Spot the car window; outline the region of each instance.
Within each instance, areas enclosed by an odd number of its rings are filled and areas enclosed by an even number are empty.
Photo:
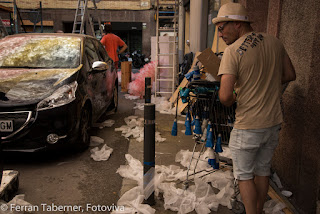
[[[81,39],[74,37],[41,36],[18,36],[14,37],[7,37],[0,40],[0,67],[27,68],[74,68],[79,66],[80,62],[80,49]]]
[[[110,60],[110,59],[105,49],[102,45],[100,41],[96,40],[93,40],[94,43],[102,60],[102,61],[107,62]]]
[[[93,62],[97,61],[101,61],[101,60],[96,50],[94,45],[93,44],[91,39],[87,39],[85,43],[85,53],[87,57],[90,68],[92,66]]]

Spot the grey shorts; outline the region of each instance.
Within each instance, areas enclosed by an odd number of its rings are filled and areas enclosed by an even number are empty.
[[[280,124],[269,128],[261,129],[255,129],[245,130],[233,128],[230,138],[229,145],[233,161],[233,165],[234,177],[239,180],[248,180],[253,179],[254,175],[261,176],[270,176],[271,161],[274,151],[278,144],[279,133],[280,129]]]

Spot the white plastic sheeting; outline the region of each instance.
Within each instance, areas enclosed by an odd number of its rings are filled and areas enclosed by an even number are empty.
[[[144,119],[142,118],[138,118],[138,116],[129,116],[124,119],[127,125],[124,125],[118,128],[115,128],[115,131],[121,131],[123,136],[129,140],[129,139],[131,136],[139,142],[142,142],[144,139]],[[155,136],[155,141],[158,142],[162,142],[166,140],[166,138],[162,138],[160,132],[156,131]]]
[[[292,192],[286,190],[282,190],[284,191],[280,191],[282,192],[280,193],[286,197],[291,197],[292,196]]]
[[[156,99],[153,95],[150,101],[156,105],[156,111],[159,111],[160,113],[167,114],[174,114],[176,113],[176,109],[172,107],[172,105],[168,100],[166,97],[156,97]]]
[[[280,179],[277,174],[278,173],[273,173],[272,177],[271,178],[275,183],[279,189],[283,189],[283,186]],[[290,197],[292,196],[292,192],[286,190],[282,190],[281,193],[283,195],[286,197]]]
[[[207,172],[210,168],[207,161],[200,161],[197,167],[197,170],[204,170],[204,173],[199,173],[195,179],[194,185],[192,185],[186,190],[177,187],[176,182],[180,182],[185,180],[187,171],[177,166],[172,165],[168,167],[166,166],[155,166],[156,171],[154,179],[155,195],[157,196],[161,193],[163,193],[165,209],[169,209],[174,211],[178,211],[178,213],[187,213],[195,210],[199,213],[210,213],[210,210],[217,210],[219,205],[220,204],[231,209],[230,198],[233,193],[233,177],[230,171],[218,171],[206,176],[203,179],[197,178]],[[128,178],[137,181],[138,187],[136,188],[142,188],[143,176],[143,167],[140,161],[134,159],[131,155],[126,154],[128,165],[121,166],[117,171],[122,177]],[[184,166],[188,165],[190,158],[190,151],[181,151],[176,155],[176,160]],[[124,201],[124,196],[118,201]],[[205,160],[205,153],[201,159]],[[215,188],[218,193],[213,192]],[[127,204],[134,203],[126,201]],[[207,184],[211,181],[211,185]]]
[[[126,99],[133,100],[141,99],[140,98],[140,96],[136,96],[128,94],[126,94],[124,95]],[[120,79],[119,81],[121,81]]]
[[[127,165],[121,165],[118,169],[116,173],[119,173],[122,177],[129,178],[129,179],[137,181],[138,185],[138,186],[142,186],[143,178],[143,167],[140,161],[134,158],[129,154],[126,154],[125,157],[127,161]]]
[[[153,95],[151,98],[151,103],[154,103],[156,107],[156,111],[157,111],[164,114],[176,114],[176,110],[168,100],[167,98],[163,97],[156,97],[156,99]],[[136,107],[135,105],[134,109],[144,110],[144,103],[140,103],[136,102]],[[178,114],[180,114],[179,111]]]
[[[176,211],[180,214],[188,213],[194,210],[200,214],[207,214],[213,211],[217,211],[219,206],[220,205],[228,207],[230,209],[232,208],[230,200],[234,192],[233,185],[233,176],[231,170],[219,170],[212,173],[208,174],[208,170],[213,169],[207,164],[206,157],[206,151],[200,158],[200,159],[196,172],[201,171],[203,172],[197,174],[189,188],[185,190],[178,187],[181,186],[181,182],[186,180],[187,170],[182,169],[178,166],[173,165],[167,166],[162,165],[160,166],[156,165],[155,170],[156,172],[153,181],[155,189],[155,195],[159,197],[159,193],[163,193],[164,203],[164,208]],[[125,193],[119,200],[117,206],[125,206],[126,212],[120,212],[122,213],[136,213],[153,214],[154,210],[148,205],[142,205],[143,197],[142,189],[143,183],[143,166],[141,162],[130,155],[126,154],[127,165],[121,165],[117,171],[122,177],[128,178],[136,181],[138,186]],[[285,204],[271,200],[265,203],[264,211],[267,213],[281,214]],[[191,155],[191,152],[187,150],[182,150],[176,154],[176,161],[181,163],[184,166],[188,166]],[[193,172],[194,165],[192,165],[189,175]],[[191,175],[189,179],[194,178]],[[198,177],[203,176],[202,179]],[[115,213],[121,213],[119,212],[112,212]]]
[[[283,214],[285,213],[281,210],[287,206],[283,203],[279,202],[275,200],[271,200],[267,201],[264,205],[263,211],[267,214]]]
[[[222,146],[223,150],[223,152],[219,154],[220,156],[232,159],[231,152],[228,146]]]
[[[91,147],[95,147],[100,145],[104,143],[104,139],[101,138],[97,136],[90,136],[90,145]]]
[[[106,145],[108,144],[104,144],[100,150],[99,147],[96,147],[90,150],[91,154],[91,158],[96,161],[104,161],[108,160],[110,156],[113,151],[114,150]]]
[[[276,173],[274,173],[271,178],[272,178],[272,179],[280,189],[283,188],[282,184],[280,180],[280,179]]]
[[[105,120],[104,122],[98,124],[99,128],[101,129],[105,127],[112,127],[114,125],[115,121],[110,119],[109,120]]]
[[[137,186],[130,190],[125,193],[119,200],[117,204],[119,206],[124,206],[124,211],[113,211],[112,214],[118,214],[116,213],[127,214],[132,214],[136,213],[147,214],[153,214],[157,211],[150,206],[146,204],[142,204],[144,199],[144,195],[142,194],[142,190],[140,186]]]

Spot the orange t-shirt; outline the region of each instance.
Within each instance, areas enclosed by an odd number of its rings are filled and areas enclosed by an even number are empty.
[[[114,34],[112,33],[108,33],[108,34],[104,36],[101,40],[101,42],[104,46],[109,56],[114,62],[119,61],[118,55],[117,52],[118,47],[122,47],[125,44],[123,40]]]

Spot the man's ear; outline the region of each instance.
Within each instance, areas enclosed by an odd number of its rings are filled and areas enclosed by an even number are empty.
[[[239,30],[241,28],[242,22],[234,22],[234,25],[235,29]]]

